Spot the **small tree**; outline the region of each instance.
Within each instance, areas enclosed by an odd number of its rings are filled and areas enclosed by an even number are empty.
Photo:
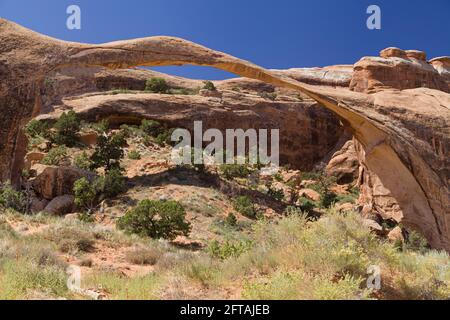
[[[143,200],[138,205],[138,206],[128,212],[124,216],[119,219],[117,224],[118,228],[124,230],[125,232],[138,234],[142,236],[148,236],[157,239],[162,238],[172,240],[181,235],[188,236],[191,228],[190,223],[185,220],[186,213],[182,205],[176,201],[165,201]]]
[[[90,213],[96,209],[97,203],[97,193],[93,185],[87,178],[83,177],[75,182],[73,189],[75,197],[74,201],[77,206],[86,210]]]
[[[81,127],[81,122],[78,117],[74,111],[70,111],[67,113],[63,113],[60,117],[56,122],[54,126],[57,132],[53,139],[55,143],[70,146],[76,145],[78,132]]]
[[[84,150],[83,153],[79,154],[80,155],[75,156],[73,163],[75,167],[85,170],[90,170],[92,166],[92,161],[91,161],[89,156],[88,155]]]
[[[41,121],[34,119],[33,119],[25,126],[24,130],[27,135],[31,138],[44,137],[44,138],[48,136],[48,129],[49,131],[48,124],[45,122]]]
[[[124,152],[123,148],[126,144],[126,140],[124,136],[121,132],[110,134],[104,133],[98,137],[97,144],[94,152],[91,157],[92,165],[91,169],[96,169],[102,167],[104,167],[106,171],[113,169],[120,169],[120,161],[124,156]]]
[[[169,86],[166,81],[165,79],[156,77],[147,80],[146,83],[145,91],[148,91],[154,93],[167,93],[169,90]]]
[[[164,132],[164,129],[160,123],[156,121],[144,119],[145,120],[142,120],[140,128],[144,133],[152,137],[156,137],[160,134]]]
[[[249,197],[245,196],[240,196],[235,199],[233,206],[236,211],[240,213],[244,216],[251,219],[256,218],[258,214],[257,210],[252,201]]]
[[[48,165],[52,165],[56,166],[61,164],[62,162],[68,158],[67,153],[67,148],[63,145],[51,149],[45,156],[42,160],[42,164]]]
[[[28,207],[28,203],[26,195],[23,192],[17,191],[12,187],[9,181],[8,181],[0,186],[0,205],[6,208],[10,208],[15,210],[19,212],[26,213]]]
[[[126,187],[126,182],[119,169],[112,169],[104,176],[97,177],[91,182],[86,178],[84,177],[76,181],[73,189],[75,197],[75,204],[81,208],[86,209],[88,213],[93,212],[97,206],[99,202],[105,199],[112,198],[125,191]]]
[[[214,82],[209,81],[205,81],[204,84],[203,88],[204,90],[215,91],[217,90],[214,84],[212,83]]]
[[[121,173],[120,169],[114,168],[107,172],[105,176],[98,177],[95,179],[93,185],[96,192],[100,201],[109,198],[115,197],[126,190],[126,181],[125,177]]]

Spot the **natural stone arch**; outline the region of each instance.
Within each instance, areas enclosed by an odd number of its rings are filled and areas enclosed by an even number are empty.
[[[241,76],[300,91],[335,113],[340,117],[363,147],[368,168],[377,174],[399,203],[404,215],[404,222],[422,232],[433,247],[450,250],[450,212],[447,159],[443,159],[430,146],[426,145],[391,114],[389,110],[381,110],[386,104],[385,96],[381,94],[370,95],[337,88],[312,86],[264,69],[248,62],[204,47],[185,40],[169,37],[155,37],[93,45],[65,42],[40,35],[0,18],[0,75],[4,80],[0,88],[0,101],[3,111],[0,115],[0,139],[7,142],[0,147],[0,166],[2,179],[11,178],[20,168],[24,152],[20,127],[40,110],[40,91],[45,75],[60,68],[71,67],[89,67],[128,68],[137,66],[194,65],[215,67]],[[438,99],[445,123],[444,127],[435,127],[425,120],[423,125],[443,139],[440,143],[446,148],[449,144],[448,129],[450,102],[448,96],[433,97]],[[420,88],[402,92],[403,102],[407,103],[416,95],[421,93]],[[400,109],[407,110],[409,106],[403,105]]]

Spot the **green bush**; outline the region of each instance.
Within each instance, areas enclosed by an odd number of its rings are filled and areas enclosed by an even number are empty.
[[[267,194],[272,198],[277,201],[283,201],[284,197],[284,193],[282,189],[277,189],[272,186],[272,184],[269,184]]]
[[[143,119],[145,120],[142,120],[140,128],[144,133],[152,137],[156,137],[160,134],[164,132],[164,128],[163,127],[159,122],[153,120],[149,120]]]
[[[209,254],[213,257],[223,260],[233,257],[235,258],[238,257],[245,252],[250,250],[253,246],[253,242],[249,240],[238,241],[234,242],[226,241],[222,244],[215,240],[210,243],[208,247]]]
[[[246,178],[250,175],[251,171],[246,165],[234,164],[222,164],[219,169],[222,174],[223,174],[225,178],[229,180],[235,178]]]
[[[128,153],[128,158],[132,160],[139,160],[141,159],[141,155],[138,151],[134,150],[133,150]]]
[[[59,146],[51,149],[45,156],[42,160],[42,164],[48,165],[52,165],[56,166],[60,165],[63,161],[67,159],[67,148],[63,145]]]
[[[126,190],[126,182],[125,177],[123,177],[119,169],[112,169],[103,176],[96,177],[92,183],[84,177],[76,181],[73,189],[75,197],[75,204],[81,208],[83,208],[90,212],[94,210],[99,202],[105,199],[113,198]]]
[[[43,137],[47,137],[49,128],[48,129],[48,124],[45,122],[34,119],[33,119],[25,126],[24,130],[28,137],[32,138]]]
[[[235,199],[235,200],[233,204],[234,209],[246,217],[251,218],[256,218],[258,213],[252,201],[249,197],[245,196],[240,196]]]
[[[143,236],[148,236],[157,239],[162,238],[172,240],[181,235],[187,236],[189,233],[191,228],[189,223],[185,220],[186,212],[182,205],[176,201],[165,201],[143,200],[133,209],[129,211],[122,217],[118,220],[117,224],[118,228],[123,230],[128,233],[134,233]]]
[[[24,193],[16,190],[11,186],[10,181],[0,185],[0,205],[6,208],[10,208],[15,210],[19,212],[25,213],[27,211],[28,203],[27,199]]]
[[[155,142],[156,143],[161,146],[167,145],[172,146],[176,145],[175,144],[175,142],[171,140],[172,134],[175,129],[169,129],[167,130],[166,130],[161,133],[156,137]]]
[[[86,210],[89,212],[93,211],[96,206],[97,202],[97,192],[92,184],[87,178],[83,177],[75,182],[73,188],[75,199],[74,201],[77,206]]]
[[[237,225],[237,219],[235,215],[231,212],[230,212],[225,219],[225,224],[229,226],[233,227]]]
[[[76,156],[75,156],[73,164],[78,168],[85,170],[90,170],[92,166],[92,161],[91,161],[89,156],[88,155],[84,150],[83,153]]]
[[[209,81],[205,81],[204,84],[203,89],[205,90],[216,91],[216,88],[214,84],[212,83],[214,82]]]
[[[97,144],[94,152],[91,157],[92,164],[91,169],[96,169],[102,167],[107,171],[114,169],[120,169],[120,160],[124,157],[124,153],[123,148],[126,144],[126,140],[122,131],[117,133],[109,134],[103,134],[98,137]]]
[[[99,122],[94,124],[93,127],[94,130],[101,134],[108,132],[109,128],[110,128],[109,123],[110,122],[106,119],[104,119]]]
[[[119,169],[115,168],[109,171],[103,176],[98,177],[94,180],[93,184],[95,189],[96,190],[100,200],[102,200],[115,197],[120,194],[126,191],[126,180]]]
[[[167,93],[169,89],[169,86],[164,78],[155,78],[157,77],[146,80],[146,84],[145,91],[146,91],[154,93]]]
[[[77,142],[78,131],[80,130],[81,126],[81,122],[77,115],[74,111],[70,111],[62,114],[53,127],[56,129],[56,134],[53,139],[56,144],[65,145],[70,147],[75,145]]]
[[[302,212],[310,214],[311,213],[312,213],[316,206],[314,202],[306,198],[302,197],[299,200],[299,206],[302,211]]]

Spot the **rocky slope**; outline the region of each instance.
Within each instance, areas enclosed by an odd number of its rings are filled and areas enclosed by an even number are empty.
[[[166,37],[157,37],[115,42],[101,45],[92,45],[64,42],[37,34],[2,19],[0,23],[0,75],[3,80],[0,89],[0,103],[2,107],[0,139],[7,142],[0,146],[0,167],[2,180],[13,177],[21,168],[25,151],[25,141],[19,130],[31,117],[39,114],[42,109],[42,90],[47,74],[69,67],[80,68],[104,67],[114,69],[138,66],[153,66],[190,64],[216,67],[243,76],[302,93],[334,112],[351,132],[360,145],[360,157],[362,165],[378,176],[382,184],[396,200],[403,214],[403,223],[421,231],[435,248],[444,248],[450,251],[450,210],[449,175],[450,161],[448,155],[450,144],[450,97],[448,93],[448,58],[439,58],[426,62],[423,53],[392,49],[382,52],[382,58],[367,58],[354,66],[350,87],[345,87],[345,82],[323,74],[323,82],[317,83],[317,77],[310,81],[304,79],[310,77],[304,73],[300,76],[301,83],[291,74],[266,70],[250,63],[181,39]]]

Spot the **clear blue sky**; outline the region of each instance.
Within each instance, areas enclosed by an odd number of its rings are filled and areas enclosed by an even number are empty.
[[[426,51],[429,57],[450,55],[450,0],[258,0],[77,0],[0,0],[0,16],[11,20],[39,32],[65,40],[93,43],[100,43],[115,40],[157,35],[168,35],[181,37],[248,60],[268,68],[306,67],[353,63],[364,55],[377,55],[380,50],[391,45],[406,49],[420,49]],[[226,73],[209,68],[193,67],[166,67],[157,69],[169,73],[196,78],[219,79],[230,77]],[[71,31],[66,28],[66,7],[71,4],[80,5],[82,12],[82,30]],[[370,31],[366,27],[366,9],[371,4],[380,5],[382,12],[382,29]]]

